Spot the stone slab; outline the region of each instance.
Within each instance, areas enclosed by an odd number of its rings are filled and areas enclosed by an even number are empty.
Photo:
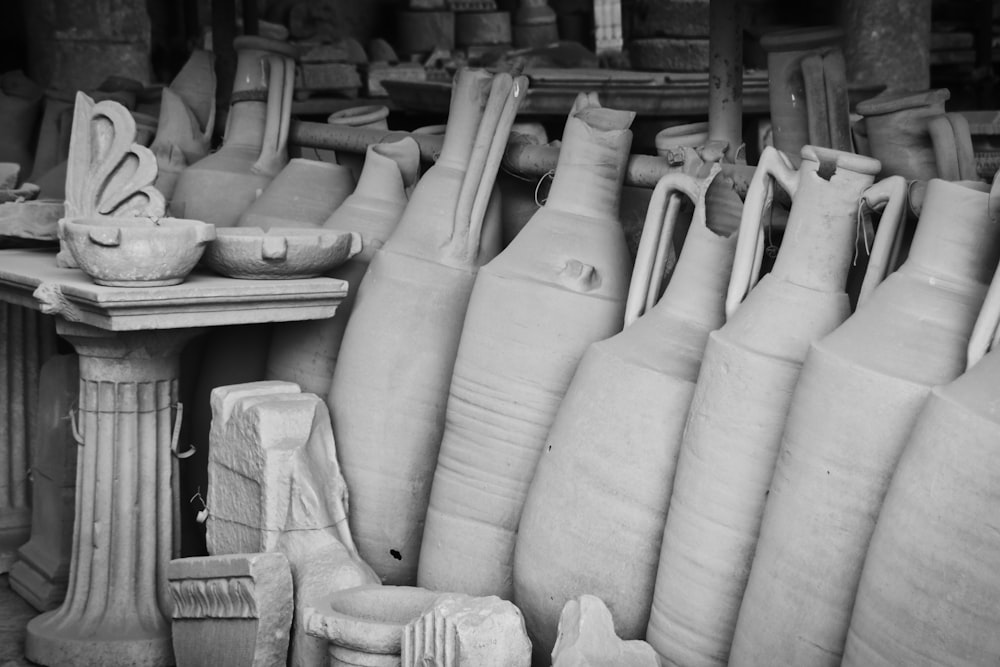
[[[164,287],[125,288],[95,285],[81,270],[58,267],[51,251],[27,250],[0,250],[0,299],[52,314],[62,315],[65,319],[113,331],[131,331],[147,329],[166,329],[330,318],[347,292],[347,282],[331,278],[276,280],[240,280],[222,277],[197,268],[183,284]]]

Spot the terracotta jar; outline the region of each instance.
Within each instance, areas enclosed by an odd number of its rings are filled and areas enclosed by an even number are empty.
[[[449,383],[468,301],[479,265],[492,257],[481,246],[484,212],[517,105],[525,89],[525,79],[515,84],[507,74],[492,76],[481,70],[462,69],[456,76],[445,138],[440,157],[416,186],[398,224],[382,248],[377,249],[358,290],[334,372],[329,400],[340,458],[351,496],[350,525],[361,555],[387,583],[414,584],[430,482],[442,434]]]
[[[1000,403],[1000,353],[996,348],[997,317],[1000,312],[1000,278],[995,277],[969,347],[969,370],[951,383],[934,388],[920,412],[893,475],[867,551],[847,636],[842,664],[848,667],[931,664],[965,666],[993,664],[1000,653],[1000,608],[995,604],[1000,594],[1000,581],[997,577],[1000,536],[993,528],[1000,496],[1000,449],[1000,418],[995,407]],[[991,344],[994,349],[983,357]]]
[[[909,180],[928,180],[938,176],[932,140],[927,126],[931,119],[944,113],[945,102],[950,96],[948,89],[934,89],[920,92],[902,92],[883,94],[859,103],[856,108],[863,117],[870,155],[882,163],[882,176],[900,175]]]
[[[662,177],[653,192],[629,293],[625,331],[589,346],[560,405],[529,488],[518,529],[514,563],[514,600],[523,613],[538,657],[551,654],[560,616],[566,602],[586,593],[598,596],[610,608],[618,637],[635,640],[645,636],[662,535],[683,428],[708,334],[723,324],[725,295],[735,248],[739,218],[706,211],[706,192],[718,169],[701,182],[680,173]],[[680,207],[676,197],[683,194],[695,201],[695,212],[680,258],[661,299],[654,273],[663,271],[663,259]]]
[[[696,147],[703,146],[708,139],[708,121],[696,122],[670,126],[659,131],[655,136],[654,141],[657,154],[665,158],[669,151],[681,147]]]
[[[874,159],[808,145],[802,149],[800,170],[793,170],[782,153],[770,146],[763,152],[745,200],[735,260],[727,295],[727,324],[709,335],[682,441],[664,533],[646,639],[663,659],[675,664],[725,665],[756,539],[792,391],[810,343],[838,327],[850,314],[845,282],[854,252],[859,203],[881,166]],[[770,199],[775,181],[792,195],[792,208],[774,268],[754,286],[763,251],[762,212]],[[903,209],[905,189],[899,190],[888,218],[896,219]]]
[[[195,49],[184,66],[168,87],[162,89],[159,99],[159,121],[156,137],[151,148],[157,159],[158,172],[155,185],[164,195],[168,202],[172,199],[177,180],[186,167],[199,161],[208,154],[215,123],[215,104],[216,82],[213,53],[200,49]]]
[[[964,371],[969,338],[1000,253],[1000,226],[989,219],[986,183],[955,183],[934,179],[930,183],[907,261],[876,288],[863,287],[858,310],[837,330],[813,344],[794,391],[732,649],[730,665],[839,665],[863,561],[885,491],[915,422],[933,386],[948,383]]]
[[[328,275],[348,281],[349,292],[331,319],[284,323],[275,326],[267,361],[267,379],[296,382],[306,392],[314,393],[327,400],[345,329],[353,307],[359,285],[376,251],[383,246],[399,220],[408,200],[408,192],[416,182],[419,166],[419,147],[413,139],[407,137],[394,142],[368,146],[365,165],[355,191],[323,223],[323,228],[357,232],[362,235],[362,251]]]
[[[803,59],[817,51],[840,45],[843,41],[843,30],[835,27],[810,27],[778,31],[765,34],[761,37],[760,44],[767,54],[770,111],[773,146],[787,154],[794,164],[798,165],[798,156],[803,146],[810,143],[810,110],[807,98],[807,80],[803,73]],[[822,101],[825,109],[825,95]]]
[[[246,227],[259,227],[266,230],[275,227],[319,227],[343,202],[355,187],[354,178],[347,167],[316,160],[293,158],[278,174],[251,205],[240,216],[237,226]]]
[[[240,36],[233,41],[239,57],[223,147],[184,170],[178,179],[171,203],[173,215],[202,220],[220,226],[234,226],[242,214],[287,163],[287,138],[291,107],[296,49],[286,43],[255,36]]]
[[[352,107],[332,113],[327,119],[328,124],[362,128],[388,130],[387,120],[389,113],[388,107],[381,105],[363,105],[365,106]],[[347,151],[342,151],[335,154],[336,161],[350,170],[355,180],[359,178],[366,155]],[[324,152],[319,155],[324,159],[329,159],[329,155]]]
[[[434,589],[511,598],[515,536],[525,497],[552,421],[581,357],[589,345],[621,330],[628,283],[629,256],[618,214],[621,189],[632,137],[629,129],[634,113],[601,108],[595,99],[580,95],[567,121],[549,198],[508,247],[480,271],[472,294],[453,374],[420,555],[418,584]]]

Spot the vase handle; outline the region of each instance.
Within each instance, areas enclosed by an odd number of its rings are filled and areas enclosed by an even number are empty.
[[[883,281],[890,271],[892,260],[896,255],[895,248],[907,213],[908,183],[903,176],[896,175],[886,178],[871,186],[862,194],[860,203],[874,210],[882,210],[881,220],[877,229],[857,302],[858,308],[867,300],[878,285]],[[860,206],[858,216],[862,215]]]
[[[773,189],[776,182],[794,199],[799,183],[799,173],[781,151],[769,146],[762,153],[747,192],[741,217],[733,266],[726,299],[726,318],[731,317],[758,279],[764,249],[762,220],[764,213],[773,203]]]
[[[667,173],[660,178],[653,190],[646,214],[629,288],[625,312],[624,327],[628,327],[655,303],[662,282],[666,251],[670,245],[680,207],[680,195],[685,195],[696,203],[699,196],[699,183],[692,177],[681,172]],[[713,169],[712,177],[718,170],[717,164]]]
[[[969,124],[964,115],[958,113],[951,112],[932,118],[928,124],[928,131],[932,142],[938,177],[947,180],[978,180]]]
[[[967,348],[967,361],[966,370],[972,367],[986,355],[1000,340],[1000,267],[998,267],[987,293],[973,329]],[[990,218],[996,225],[998,217],[994,200],[994,195],[1000,195],[1000,171],[994,177],[991,188],[989,205],[990,213]]]
[[[265,126],[261,152],[252,168],[255,173],[274,175],[287,163],[287,138],[289,129],[292,98],[294,87],[294,63],[285,57],[274,55],[265,59],[268,69],[268,89]]]

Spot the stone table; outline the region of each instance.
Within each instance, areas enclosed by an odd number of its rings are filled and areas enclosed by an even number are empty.
[[[172,542],[171,452],[179,419],[177,399],[180,353],[185,343],[204,327],[330,318],[347,292],[346,282],[330,278],[248,281],[196,273],[179,286],[128,288],[98,286],[79,270],[59,268],[50,250],[0,250],[0,300],[57,315],[56,332],[70,342],[80,356],[80,394],[75,429],[79,445],[73,548],[67,596],[61,607],[32,619],[27,628],[26,657],[45,666],[123,665],[174,665],[170,635],[170,612],[166,573]]]

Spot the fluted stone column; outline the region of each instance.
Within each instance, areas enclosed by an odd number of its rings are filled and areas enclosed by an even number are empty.
[[[26,658],[48,666],[131,665],[156,666],[174,664],[170,635],[170,601],[166,571],[172,548],[171,447],[176,415],[180,348],[198,330],[184,329],[114,333],[61,320],[57,324],[59,333],[72,343],[80,357],[80,390],[77,430],[80,438],[72,560],[66,598],[59,608],[33,619],[27,627]]]
[[[31,526],[31,490],[29,482],[30,446],[37,411],[39,370],[43,361],[54,353],[56,343],[54,319],[23,307],[0,302],[0,573],[8,572],[16,556],[17,549],[29,539]]]

